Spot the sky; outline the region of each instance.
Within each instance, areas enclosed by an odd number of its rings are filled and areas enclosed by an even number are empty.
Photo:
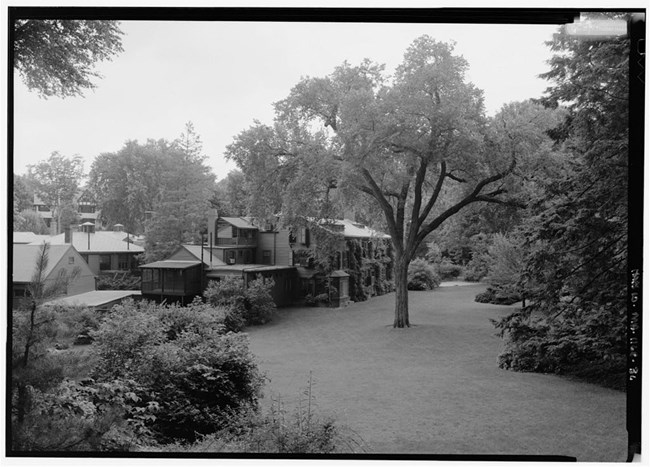
[[[505,103],[541,96],[549,83],[537,77],[548,69],[549,48],[544,44],[558,28],[554,25],[476,25],[433,24],[182,22],[126,21],[121,23],[124,51],[109,62],[100,63],[96,70],[104,77],[95,81],[97,89],[86,91],[84,97],[44,99],[29,91],[16,74],[14,94],[14,173],[26,174],[28,165],[47,159],[54,150],[65,156],[81,156],[86,172],[97,155],[106,152],[118,152],[127,140],[175,139],[184,131],[186,122],[192,122],[202,141],[207,163],[220,181],[235,165],[223,157],[225,149],[237,134],[252,125],[254,120],[270,124],[273,119],[273,103],[284,98],[302,76],[324,77],[345,61],[355,64],[366,58],[385,65],[390,74],[402,60],[404,52],[414,39],[425,34],[441,41],[456,41],[456,53],[463,55],[470,65],[466,78],[484,91],[487,114],[493,114]]]

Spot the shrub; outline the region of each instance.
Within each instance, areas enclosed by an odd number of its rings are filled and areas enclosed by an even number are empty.
[[[272,280],[266,280],[260,277],[249,282],[247,287],[241,278],[232,276],[218,281],[211,281],[204,294],[207,301],[213,306],[224,307],[229,310],[228,319],[231,327],[236,328],[240,326],[242,321],[247,325],[263,324],[271,320],[275,306],[270,291],[274,284]]]
[[[447,260],[443,260],[440,264],[438,264],[436,269],[441,281],[458,279],[463,273],[464,269],[462,266],[454,264]]]
[[[114,308],[95,334],[95,344],[99,361],[93,374],[99,381],[107,382],[116,379],[131,379],[142,389],[135,394],[144,401],[155,401],[160,406],[155,419],[146,423],[158,441],[168,442],[172,440],[195,441],[197,435],[213,433],[224,427],[232,415],[256,404],[262,382],[245,335],[226,332],[221,313],[196,299],[188,308],[129,302]]]
[[[486,303],[500,305],[510,305],[522,301],[522,297],[521,294],[509,287],[489,286],[486,291],[479,294],[475,297],[475,301],[481,303]]]
[[[409,290],[431,290],[440,285],[440,278],[436,272],[434,266],[427,262],[426,260],[417,258],[409,264],[408,273],[408,284],[407,286]]]
[[[44,392],[37,389],[30,388],[30,409],[19,424],[14,418],[12,448],[17,451],[129,451],[136,436],[146,436],[145,421],[153,417],[152,413],[155,409],[155,403],[143,409],[135,405],[141,400],[135,395],[133,383],[121,382],[79,384],[72,381],[65,381],[49,392]]]
[[[97,282],[97,290],[139,290],[141,287],[141,276],[130,273],[126,273],[118,274],[120,273],[112,275],[106,274],[99,275]]]
[[[577,305],[573,304],[564,309],[561,318],[556,311],[555,317],[538,316],[533,318],[530,307],[519,310],[493,323],[500,330],[500,334],[505,340],[505,348],[498,358],[498,364],[502,368],[518,371],[528,371],[568,375],[608,387],[624,390],[626,377],[625,311],[595,305],[591,308],[587,308],[587,304]]]

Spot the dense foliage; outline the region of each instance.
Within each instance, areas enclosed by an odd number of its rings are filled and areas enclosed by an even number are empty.
[[[96,88],[92,80],[101,76],[93,69],[97,62],[109,60],[122,51],[121,38],[122,33],[116,21],[98,20],[79,20],[19,19],[14,22],[13,50],[14,66],[29,89],[38,92],[40,96],[45,98],[53,96],[64,97],[82,95],[84,90]]]
[[[440,285],[440,278],[437,273],[435,267],[426,260],[421,258],[413,260],[409,265],[408,276],[408,290],[432,290]]]
[[[276,307],[270,292],[274,284],[273,280],[260,277],[245,284],[241,277],[231,276],[217,281],[211,281],[204,293],[207,302],[215,306],[224,308],[226,312],[225,325],[231,330],[237,332],[245,326],[263,324],[271,320],[273,312]]]
[[[506,341],[506,348],[500,359],[501,367],[529,371],[546,371],[576,375],[618,387],[623,387],[626,356],[625,333],[626,305],[628,121],[628,40],[623,38],[600,40],[581,40],[562,31],[549,44],[556,53],[551,62],[551,70],[544,76],[554,84],[547,91],[545,104],[551,106],[564,105],[568,110],[567,119],[552,132],[564,160],[558,176],[539,181],[540,191],[531,208],[531,215],[522,225],[523,246],[527,253],[520,283],[530,304],[496,323]]]
[[[206,159],[202,152],[200,139],[189,122],[182,136],[172,142],[148,140],[144,145],[134,141],[127,142],[121,150],[115,153],[104,153],[95,158],[89,174],[89,186],[96,198],[104,221],[109,224],[122,223],[127,231],[146,234],[145,254],[144,261],[149,262],[165,258],[181,244],[200,240],[200,233],[207,225],[207,214],[213,194],[215,177],[206,163]]]
[[[158,404],[155,416],[147,425],[156,440],[165,441],[176,439],[194,441],[197,435],[213,433],[226,425],[230,416],[256,404],[262,381],[244,335],[225,332],[223,311],[196,301],[188,307],[171,306],[165,307],[148,303],[127,303],[115,307],[94,335],[98,361],[92,376],[99,382],[110,382],[116,380],[133,380],[141,389],[134,392],[144,406],[150,402]]]

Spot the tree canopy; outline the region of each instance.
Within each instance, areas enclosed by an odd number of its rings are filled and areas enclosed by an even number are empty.
[[[48,159],[28,167],[28,177],[33,181],[35,192],[44,204],[50,207],[57,222],[57,231],[62,232],[62,216],[64,206],[74,204],[75,200],[83,174],[83,163],[80,156],[66,157],[54,151]]]
[[[104,219],[109,224],[122,223],[129,232],[147,234],[147,261],[159,259],[182,243],[200,239],[199,234],[205,227],[207,212],[214,193],[215,178],[205,161],[198,136],[189,123],[182,137],[172,142],[165,140],[149,140],[144,144],[129,140],[119,152],[101,154],[93,162],[89,176],[89,186],[96,197]]]
[[[532,303],[497,323],[507,338],[507,346],[501,358],[501,366],[515,369],[578,374],[621,387],[625,370],[628,149],[628,62],[629,40],[624,38],[584,40],[561,31],[548,44],[555,53],[550,63],[550,71],[542,75],[552,83],[542,101],[549,107],[563,106],[568,111],[565,119],[552,133],[562,160],[557,175],[538,181],[539,191],[532,204],[530,215],[522,224],[521,233],[527,253],[524,271],[520,281]]]
[[[101,77],[94,69],[95,64],[100,61],[110,60],[122,50],[121,38],[122,32],[119,28],[118,22],[102,20],[51,20],[19,19],[14,22],[14,40],[13,44],[14,66],[29,89],[37,92],[40,96],[45,98],[53,96],[64,97],[82,95],[84,90],[96,88],[93,79]]]
[[[261,217],[281,213],[285,222],[292,224],[308,218],[327,219],[340,214],[340,205],[362,194],[372,211],[384,218],[378,224],[390,234],[395,254],[396,306],[395,327],[409,326],[406,283],[408,264],[425,238],[462,209],[474,203],[519,204],[509,194],[516,168],[551,148],[544,131],[556,122],[555,113],[530,102],[505,106],[493,119],[485,115],[482,92],[464,78],[468,65],[463,57],[455,55],[453,44],[438,42],[425,35],[413,41],[391,79],[385,75],[383,66],[365,59],[358,67],[345,63],[323,78],[303,78],[291,91],[287,98],[275,104],[276,118],[273,127],[258,123],[239,134],[228,148],[227,155],[238,164],[251,188],[252,214]]]

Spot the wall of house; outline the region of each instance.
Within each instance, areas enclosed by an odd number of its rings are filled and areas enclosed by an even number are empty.
[[[49,277],[57,277],[62,271],[66,271],[67,274],[72,274],[75,268],[79,268],[79,276],[68,286],[66,295],[75,295],[86,292],[96,290],[95,276],[91,270],[80,255],[71,249],[67,254],[63,256],[57,264],[52,270]],[[74,262],[71,264],[69,258],[74,258]]]

